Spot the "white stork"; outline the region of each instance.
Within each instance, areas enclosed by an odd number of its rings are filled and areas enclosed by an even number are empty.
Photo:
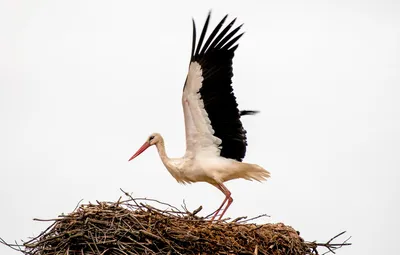
[[[233,201],[231,193],[223,182],[238,178],[261,181],[269,177],[270,173],[258,165],[241,162],[245,155],[247,143],[246,138],[246,133],[239,118],[243,115],[251,115],[257,113],[253,111],[239,111],[231,84],[232,72],[232,59],[239,44],[235,44],[243,34],[236,35],[242,26],[240,26],[229,32],[236,19],[232,21],[219,33],[228,15],[222,19],[209,36],[203,45],[210,18],[211,11],[207,18],[196,47],[196,27],[193,19],[193,36],[191,56],[188,73],[183,90],[182,101],[185,121],[186,141],[186,154],[181,158],[169,158],[166,154],[163,137],[157,133],[151,134],[142,146],[129,160],[134,159],[149,147],[155,145],[163,163],[172,176],[180,183],[208,182],[224,193],[225,197],[221,205],[216,211],[211,220],[212,222],[226,203],[226,206],[218,218],[221,219]]]

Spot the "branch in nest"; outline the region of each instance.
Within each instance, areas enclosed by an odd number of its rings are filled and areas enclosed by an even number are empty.
[[[336,239],[346,233],[346,231],[344,231],[340,233],[331,238],[330,240],[325,243],[320,243],[313,241],[315,242],[309,242],[310,246],[313,246],[314,251],[318,254],[316,251],[316,247],[323,247],[329,250],[322,254],[322,255],[326,254],[331,253],[335,254],[335,250],[336,250],[344,246],[349,246],[353,244],[348,242],[351,238],[351,236],[349,237],[341,243],[332,243],[332,241]]]

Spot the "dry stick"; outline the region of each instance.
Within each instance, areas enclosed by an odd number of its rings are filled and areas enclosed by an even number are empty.
[[[341,243],[333,244],[331,243],[332,241],[347,232],[345,231],[342,232],[331,238],[328,242],[324,243],[318,243],[314,242],[311,244],[314,244],[318,246],[324,247],[328,249],[329,250],[321,255],[323,255],[328,253],[331,252],[335,254],[334,250],[336,250],[344,246],[348,246],[353,244],[349,243],[346,242],[351,238],[351,236],[345,240],[345,241]]]
[[[140,233],[146,236],[161,242],[165,242],[162,238],[156,235],[151,233],[144,230],[139,230],[139,234]]]
[[[238,217],[230,222],[234,223],[247,218],[247,216],[240,216],[242,217]]]
[[[80,204],[83,200],[82,198],[77,204],[74,210],[72,211],[75,212],[77,210]]]
[[[142,200],[154,202],[158,203],[162,205],[164,205],[176,210],[177,214],[178,213],[184,214],[184,212],[182,212],[176,207],[164,202],[160,202],[159,200],[146,198],[136,198],[133,200]]]
[[[25,244],[23,245],[28,244],[36,240],[41,237],[50,229],[57,223],[55,222],[54,222],[49,226],[36,237],[31,239],[30,241],[23,243]]]
[[[261,214],[263,215],[259,215],[255,217],[243,220],[239,220],[238,223],[243,223],[255,220],[256,219],[264,217],[270,217],[270,216],[266,214]]]
[[[207,219],[211,217],[213,215],[218,211],[218,209],[216,210],[205,217],[205,219]]]
[[[188,210],[184,199],[183,200],[183,205],[180,206],[184,209],[184,210],[186,213],[190,211]]]
[[[34,221],[39,221],[41,222],[54,221],[60,220],[64,219],[60,217],[60,218],[47,219],[43,219],[33,218]]]
[[[136,205],[136,207],[140,209],[141,208],[135,200],[130,194],[126,192],[121,188],[120,189],[125,195],[131,199],[131,201],[133,201]]]
[[[204,208],[201,206],[195,210],[191,213],[191,216],[194,216],[202,210]]]
[[[0,238],[0,243],[1,243],[5,245],[14,250],[22,252],[20,251],[22,251],[21,247],[24,246],[17,243],[15,244],[10,244],[6,242],[3,238]],[[18,248],[15,248],[16,247]]]
[[[324,245],[324,247],[328,248],[330,250],[326,252],[321,255],[328,254],[330,252],[334,253],[334,254],[336,253],[332,250],[336,250],[344,246],[348,246],[353,244],[349,243],[346,242],[351,238],[351,237],[350,235],[350,237],[346,239],[343,243],[339,244],[329,244],[328,246]]]
[[[121,195],[115,204],[117,207],[119,206],[121,202],[122,197]]]
[[[255,246],[254,255],[258,255],[258,245]]]

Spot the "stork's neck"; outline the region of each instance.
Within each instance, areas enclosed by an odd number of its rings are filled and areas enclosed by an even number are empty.
[[[166,153],[164,142],[164,141],[162,138],[157,144],[156,142],[156,146],[160,157],[164,164],[169,161],[169,159]]]
[[[164,141],[161,137],[161,139],[156,145],[159,155],[163,163],[167,169],[174,178],[179,181],[181,178],[181,173],[176,165],[167,155],[165,149]]]

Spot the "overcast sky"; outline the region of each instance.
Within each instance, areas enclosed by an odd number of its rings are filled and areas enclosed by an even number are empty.
[[[226,13],[244,24],[245,36],[241,38],[234,62],[234,88],[240,108],[261,110],[259,116],[243,118],[249,145],[245,161],[258,164],[271,172],[272,178],[264,183],[237,180],[226,183],[235,200],[225,216],[254,216],[265,213],[272,217],[262,219],[258,223],[281,222],[293,226],[307,240],[325,241],[345,229],[355,245],[341,249],[337,254],[394,254],[398,252],[400,220],[400,176],[400,5],[394,1],[142,1],[21,1],[2,0],[0,5],[0,237],[10,242],[38,235],[49,223],[33,222],[32,218],[53,218],[62,213],[70,213],[79,201],[116,201],[121,194],[120,187],[138,197],[150,197],[179,206],[184,199],[190,210],[204,205],[203,215],[211,213],[223,201],[223,194],[209,184],[180,185],[167,172],[153,147],[132,162],[127,161],[153,131],[164,135],[168,156],[181,157],[185,149],[184,125],[180,99],[191,50],[192,16],[201,27],[209,10],[213,10],[211,23],[214,27]],[[19,254],[0,245],[0,254]]]

